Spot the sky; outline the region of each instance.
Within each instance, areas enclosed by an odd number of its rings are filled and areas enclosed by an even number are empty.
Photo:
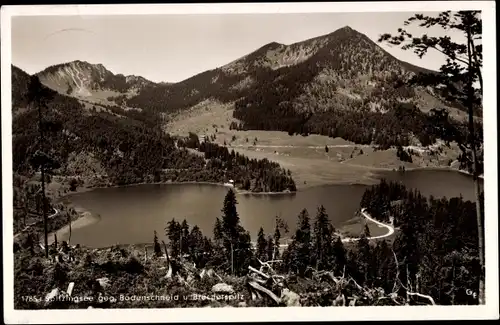
[[[128,75],[139,75],[155,82],[178,82],[204,71],[220,67],[273,41],[284,44],[290,44],[330,33],[345,26],[349,26],[376,41],[381,33],[396,33],[406,19],[414,14],[410,12],[383,12],[374,13],[236,14],[161,15],[53,16],[20,16],[12,17],[12,64],[31,74],[38,72],[52,65],[78,60],[86,61],[94,64],[103,64],[110,72]],[[434,50],[420,60],[414,53],[385,45],[379,44],[395,57],[413,64],[435,70],[444,62],[442,56]],[[415,35],[425,33],[425,29],[417,27],[407,29]],[[439,34],[443,31],[435,30]]]

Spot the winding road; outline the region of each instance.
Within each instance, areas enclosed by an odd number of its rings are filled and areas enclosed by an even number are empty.
[[[396,229],[392,226],[387,224],[385,224],[374,219],[366,212],[366,208],[362,208],[361,210],[361,214],[367,219],[371,221],[379,226],[387,229],[387,233],[386,233],[382,235],[369,237],[366,239],[371,240],[380,239],[388,237],[394,234],[395,230]],[[361,237],[349,237],[345,238],[342,238],[341,241],[344,242],[355,242],[361,239],[359,238]],[[284,248],[288,247],[288,244],[279,244],[281,245],[279,246]],[[252,241],[252,245],[256,246],[256,243]]]
[[[14,235],[14,239],[21,235],[21,234],[32,226],[42,221],[37,221],[30,224],[26,225],[26,227],[22,230],[16,234]],[[58,215],[60,211],[55,208],[53,208],[54,212],[53,214],[47,217],[47,221],[48,220]]]
[[[366,208],[362,208],[361,210],[361,214],[367,219],[373,222],[379,226],[379,227],[383,227],[388,229],[387,233],[382,235],[369,237],[367,239],[371,240],[375,239],[379,239],[391,236],[395,231],[394,227],[390,225],[382,223],[374,219],[366,212]],[[354,242],[360,240],[360,238],[344,238],[343,237],[342,242]]]

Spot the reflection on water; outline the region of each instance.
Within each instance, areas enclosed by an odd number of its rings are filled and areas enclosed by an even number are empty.
[[[462,196],[466,200],[474,200],[473,178],[465,174],[450,170],[414,170],[401,173],[402,172],[387,172],[378,174],[380,178],[385,178],[392,181],[400,181],[408,188],[418,189],[424,196],[445,197],[449,198]],[[483,185],[483,181],[480,179],[481,189]]]
[[[116,244],[152,242],[154,229],[162,237],[167,222],[173,218],[180,221],[185,218],[191,226],[197,224],[205,235],[211,236],[215,218],[220,217],[223,200],[228,189],[222,186],[203,184],[168,184],[162,185],[154,184],[115,188],[97,189],[89,192],[77,194],[70,197],[73,203],[101,216],[101,221],[86,227],[75,230],[72,234],[72,242],[94,247],[103,247]],[[279,216],[288,223],[291,233],[295,228],[297,215],[305,207],[313,218],[319,205],[324,205],[334,226],[338,227],[351,218],[358,209],[362,194],[368,186],[362,185],[329,185],[305,189],[290,195],[257,195],[245,194],[237,195],[238,211],[242,225],[255,238],[261,226],[269,234],[274,231],[275,216]],[[462,195],[466,199],[473,199],[472,179],[466,175],[444,171],[411,171],[403,174],[397,173],[386,173],[379,175],[388,179],[401,181],[409,187],[419,189],[424,195],[445,196],[450,197]]]

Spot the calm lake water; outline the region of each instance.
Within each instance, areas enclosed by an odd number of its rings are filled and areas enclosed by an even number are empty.
[[[105,247],[117,244],[135,244],[152,242],[155,229],[160,239],[164,239],[164,229],[167,222],[173,218],[180,221],[185,218],[191,226],[197,224],[205,235],[211,236],[215,219],[220,216],[224,197],[228,189],[222,186],[202,184],[169,184],[155,185],[150,184],[127,187],[98,189],[73,195],[69,198],[72,203],[83,208],[100,217],[99,221],[85,227],[73,230],[71,242],[91,247]],[[296,193],[287,195],[237,195],[237,207],[243,227],[251,232],[252,238],[256,237],[260,226],[267,233],[272,233],[274,229],[275,216],[279,216],[287,222],[292,232],[295,227],[297,216],[302,209],[307,208],[311,216],[315,215],[317,206],[324,205],[334,226],[339,227],[346,221],[352,218],[354,213],[360,208],[359,204],[366,185],[328,185],[301,190]],[[432,195],[436,197],[453,197],[461,195],[466,199],[472,200],[474,196],[472,178],[466,175],[449,171],[420,171],[396,172],[381,173],[380,177],[403,182],[407,187],[419,189],[426,196]]]

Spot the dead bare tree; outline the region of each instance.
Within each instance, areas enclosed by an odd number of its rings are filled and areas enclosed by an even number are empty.
[[[35,168],[40,169],[41,177],[42,213],[44,225],[44,235],[45,253],[47,259],[49,257],[48,234],[47,198],[45,188],[46,168],[48,164],[50,165],[51,161],[45,152],[45,139],[43,115],[42,108],[46,106],[46,101],[52,94],[48,89],[44,88],[37,76],[32,76],[28,88],[28,97],[30,105],[35,106],[38,112],[38,119],[39,137],[38,142],[39,148],[32,157],[32,163]]]

